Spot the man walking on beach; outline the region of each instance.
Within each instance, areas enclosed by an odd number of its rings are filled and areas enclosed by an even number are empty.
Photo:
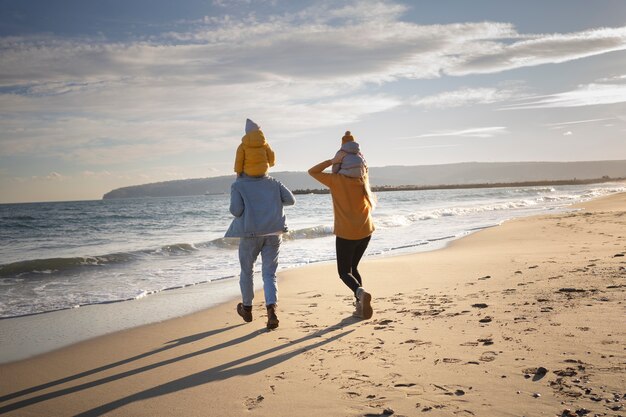
[[[279,181],[267,175],[254,177],[243,174],[231,185],[231,192],[230,211],[235,217],[224,237],[239,237],[240,282],[242,302],[237,305],[237,312],[245,322],[252,322],[252,303],[254,295],[253,274],[254,263],[261,253],[265,301],[268,315],[267,328],[274,329],[278,327],[279,321],[276,313],[277,307],[277,287],[276,272],[278,265],[278,257],[283,233],[287,231],[283,206],[295,205],[295,199],[292,193]]]

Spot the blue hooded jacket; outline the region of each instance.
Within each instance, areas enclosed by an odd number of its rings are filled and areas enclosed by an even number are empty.
[[[295,205],[295,199],[292,193],[280,181],[268,176],[258,177],[240,176],[231,186],[230,212],[235,216],[224,237],[252,237],[287,231],[286,222],[283,206]]]

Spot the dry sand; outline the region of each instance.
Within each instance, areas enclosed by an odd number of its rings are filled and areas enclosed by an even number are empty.
[[[427,253],[364,260],[361,270],[367,288],[373,295],[374,317],[366,322],[351,318],[352,298],[337,276],[334,264],[321,264],[280,273],[280,329],[267,332],[261,294],[255,299],[254,322],[245,325],[229,304],[180,318],[100,337],[27,360],[0,366],[0,413],[15,416],[259,416],[545,416],[624,416],[626,412],[626,193],[582,204],[581,211],[514,220],[454,242],[446,249]]]

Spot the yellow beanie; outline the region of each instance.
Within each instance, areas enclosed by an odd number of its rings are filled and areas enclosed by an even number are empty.
[[[345,143],[354,141],[354,137],[352,135],[350,131],[346,131],[343,137],[342,138],[342,143]]]

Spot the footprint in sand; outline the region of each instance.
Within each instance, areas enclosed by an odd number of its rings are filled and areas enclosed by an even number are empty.
[[[485,362],[490,362],[495,360],[497,356],[497,353],[493,351],[486,351],[480,356],[479,360]]]
[[[485,346],[493,345],[494,343],[492,338],[490,337],[484,337],[486,338],[482,338],[478,339],[478,342],[480,342]]]
[[[259,406],[261,403],[265,398],[261,395],[260,395],[255,398],[247,398],[244,404],[248,410],[251,410]]]

